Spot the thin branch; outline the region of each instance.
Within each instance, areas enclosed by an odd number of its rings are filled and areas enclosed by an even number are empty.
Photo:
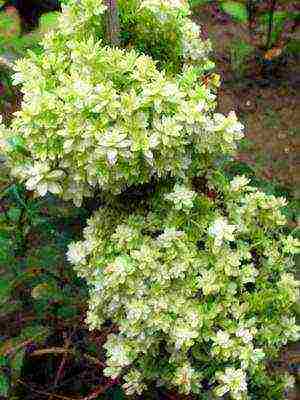
[[[78,397],[77,399],[60,395],[44,391],[38,390],[33,388],[25,382],[20,379],[18,379],[17,382],[18,383],[26,387],[30,390],[35,393],[40,394],[46,397],[52,396],[53,397],[57,399],[64,400],[78,400]]]
[[[54,382],[53,390],[57,389],[58,382],[59,382],[64,373],[64,369],[67,359],[67,353],[64,353],[55,377]],[[68,350],[71,344],[71,342],[70,340],[72,335],[71,334],[69,338],[67,338],[65,332],[63,333],[64,337],[65,345],[64,349]],[[51,395],[49,398],[49,400],[53,400],[53,396]]]
[[[271,0],[271,5],[269,15],[268,32],[267,37],[266,48],[267,50],[270,49],[272,42],[272,36],[274,21],[274,14],[276,6],[276,0]]]
[[[109,389],[115,385],[119,383],[118,379],[114,379],[116,380],[111,380],[107,383],[105,385],[101,386],[96,389],[93,390],[92,393],[80,400],[91,400],[96,399],[99,395],[103,394]]]
[[[253,33],[253,25],[255,18],[255,8],[256,10],[255,3],[254,5],[255,0],[247,0],[247,4],[248,22],[248,26],[250,37]]]
[[[51,347],[53,348],[42,349],[36,350],[28,355],[31,357],[40,356],[42,356],[48,354],[68,354],[74,356],[77,354],[74,350],[61,347]],[[102,362],[95,357],[91,356],[87,354],[83,354],[84,357],[88,360],[102,368],[106,367],[105,363]]]
[[[106,37],[109,43],[113,46],[118,46],[120,43],[120,30],[119,19],[117,1],[115,0],[105,0],[106,6],[107,6],[106,15]]]

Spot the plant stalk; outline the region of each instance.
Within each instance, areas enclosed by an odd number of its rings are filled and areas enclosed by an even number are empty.
[[[106,16],[106,36],[108,43],[109,43],[113,46],[118,46],[120,43],[120,29],[119,20],[118,9],[117,0],[106,0],[105,2],[107,7]]]
[[[266,50],[268,50],[271,48],[272,42],[272,34],[274,22],[274,14],[276,6],[276,0],[271,0],[271,4],[270,8],[269,17],[268,30],[266,46]]]

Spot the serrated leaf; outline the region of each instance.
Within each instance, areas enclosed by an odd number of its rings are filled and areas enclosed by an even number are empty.
[[[221,7],[224,12],[228,14],[234,19],[238,21],[238,22],[245,23],[248,21],[248,14],[247,10],[246,5],[240,3],[235,1],[226,1],[221,3]]]
[[[20,337],[22,340],[31,339],[34,341],[40,341],[44,340],[47,335],[48,335],[49,331],[47,328],[40,325],[33,325],[35,326],[30,326],[25,328],[20,336]]]
[[[13,222],[18,222],[20,219],[22,211],[20,208],[16,207],[11,207],[7,213],[8,218]]]

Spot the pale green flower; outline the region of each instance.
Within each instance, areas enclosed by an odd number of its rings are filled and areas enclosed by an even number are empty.
[[[233,233],[236,229],[236,226],[232,225],[227,222],[226,218],[222,217],[218,217],[210,227],[208,231],[208,232],[210,236],[214,237],[214,240],[215,246],[221,246],[224,240],[233,241],[234,237]]]
[[[292,254],[298,254],[300,251],[300,240],[289,235],[285,238],[283,238],[284,251],[287,253]]]
[[[251,330],[241,327],[236,332],[236,336],[241,338],[245,344],[247,344],[251,342],[253,338],[253,336],[250,331]]]
[[[204,356],[209,358],[209,363],[223,370],[216,377],[219,383],[215,393],[219,396],[227,395],[234,399],[247,399],[246,373],[250,379],[263,379],[265,364],[282,345],[299,337],[299,331],[290,308],[297,299],[298,284],[289,271],[293,266],[292,258],[284,256],[281,233],[280,241],[273,240],[281,228],[268,218],[278,206],[274,200],[253,191],[250,197],[248,192],[240,191],[233,196],[228,191],[228,183],[222,188],[218,187],[219,198],[212,202],[196,191],[189,213],[182,209],[176,209],[174,203],[165,201],[165,191],[155,193],[153,201],[149,200],[147,212],[140,208],[136,213],[116,212],[112,206],[103,207],[89,220],[82,243],[86,256],[82,263],[79,258],[75,267],[79,274],[87,279],[90,289],[89,311],[87,321],[91,328],[101,329],[101,324],[109,320],[118,327],[119,331],[108,343],[106,375],[114,377],[137,370],[141,373],[136,381],[134,373],[125,385],[130,393],[139,392],[147,382],[154,380],[172,386],[184,393],[199,394],[201,379],[212,379],[203,371],[199,376],[198,362],[185,363],[190,354],[201,362]],[[148,364],[152,359],[157,365],[157,375],[148,375]],[[265,323],[265,307],[269,307],[271,301],[273,312],[270,322]],[[270,202],[274,205],[261,214],[260,203]],[[261,257],[253,255],[253,245],[259,246]],[[220,246],[211,245],[211,232],[213,240],[221,237]],[[247,230],[237,230],[237,222],[248,226]],[[257,218],[266,218],[266,226],[257,224]],[[250,203],[258,217],[251,214],[248,207]],[[226,244],[228,237],[234,242],[234,246]],[[226,217],[220,217],[220,211],[226,212]],[[193,224],[188,216],[193,214]],[[165,365],[171,366],[168,370],[163,369]],[[277,284],[271,284],[275,277]],[[163,345],[164,353],[160,351]]]
[[[284,376],[285,380],[285,388],[288,390],[293,389],[295,385],[296,381],[294,376],[286,372]]]
[[[215,271],[211,270],[203,270],[202,272],[201,270],[201,275],[198,279],[198,285],[202,290],[204,295],[208,295],[212,293],[217,293],[220,289],[222,285],[218,282],[218,277]]]
[[[171,337],[174,341],[175,348],[178,350],[182,347],[185,346],[191,346],[196,338],[197,338],[199,334],[197,330],[194,330],[185,324],[186,325],[179,325],[175,326],[171,333]]]
[[[141,395],[144,390],[146,389],[146,385],[143,382],[143,376],[140,371],[136,370],[130,370],[130,372],[124,376],[125,383],[122,386],[126,394],[130,396],[136,394]]]
[[[109,367],[124,367],[129,365],[133,362],[134,353],[128,345],[125,340],[113,334],[110,334],[107,341],[104,346],[105,350],[107,351],[107,355],[109,359]]]
[[[190,364],[190,363],[187,362],[180,366],[176,369],[175,374],[173,381],[175,385],[180,387],[182,392],[187,394],[191,392],[192,384],[194,387],[194,391],[197,387],[200,388],[201,384],[200,385],[201,374],[194,369]]]
[[[231,346],[232,346],[232,341],[228,332],[219,330],[216,335],[213,339],[215,343],[215,344],[223,348],[227,348]]]
[[[298,243],[285,235],[283,208],[287,201],[247,186],[249,182],[244,176],[234,178],[230,184],[220,170],[225,158],[232,157],[243,134],[243,127],[233,111],[226,115],[216,112],[218,78],[206,73],[214,66],[208,58],[210,43],[200,39],[200,28],[188,18],[188,2],[176,0],[118,1],[122,29],[129,31],[130,41],[125,49],[109,47],[103,34],[105,6],[103,0],[69,0],[69,7],[65,8],[56,30],[45,37],[42,53],[17,62],[15,79],[23,94],[22,107],[8,127],[0,127],[1,148],[13,174],[31,190],[43,195],[50,191],[80,207],[84,198],[101,192],[105,203],[89,219],[81,241],[70,244],[67,257],[80,277],[87,281],[89,293],[87,323],[90,329],[101,329],[106,322],[115,327],[115,334],[109,335],[105,344],[106,362],[105,375],[114,378],[125,376],[124,388],[129,396],[142,393],[148,383],[155,382],[187,394],[200,394],[202,379],[217,388],[215,394],[241,400],[247,398],[247,378],[263,389],[267,363],[287,341],[299,339],[299,329],[293,316],[293,307],[298,297],[298,284],[291,273],[294,267],[292,254],[297,251]],[[152,189],[146,195],[133,201],[122,192],[136,187]],[[153,49],[153,42],[163,36],[166,55]],[[185,182],[175,185],[171,193],[165,191],[176,182]],[[133,31],[127,23],[136,18]],[[126,13],[131,6],[130,19]],[[214,379],[211,373],[219,370]]]
[[[176,184],[174,187],[174,191],[169,194],[165,195],[166,200],[168,200],[174,203],[176,209],[180,210],[185,208],[189,209],[193,207],[193,201],[195,197],[195,192],[190,190],[185,186]]]
[[[287,317],[283,316],[281,321],[282,325],[283,333],[287,340],[284,342],[286,343],[288,339],[289,340],[295,341],[299,340],[300,336],[300,326],[298,325],[297,325],[295,317]]]
[[[255,282],[256,278],[259,274],[259,271],[255,268],[253,264],[247,264],[240,269],[240,274],[242,283],[247,284],[245,283]]]
[[[222,384],[216,388],[215,392],[217,396],[221,397],[229,392],[232,398],[236,400],[242,400],[246,394],[247,390],[246,373],[242,369],[238,369],[227,367],[224,372],[220,372],[216,373],[216,379]]]
[[[180,231],[178,231],[174,228],[166,228],[162,234],[157,237],[157,242],[163,247],[168,247],[172,246],[173,243],[177,241],[184,236],[184,232]]]
[[[85,244],[82,242],[76,242],[78,243],[72,242],[68,247],[67,257],[69,262],[75,265],[81,264],[85,259],[86,255],[87,255],[86,248]]]
[[[277,282],[278,287],[283,289],[288,293],[291,300],[296,302],[299,298],[300,291],[299,290],[300,285],[300,281],[296,280],[293,274],[291,273],[283,273],[278,283]]]
[[[250,181],[247,177],[243,175],[244,176],[236,176],[230,183],[230,189],[235,192],[237,191],[244,190],[248,187],[247,186],[250,182]]]

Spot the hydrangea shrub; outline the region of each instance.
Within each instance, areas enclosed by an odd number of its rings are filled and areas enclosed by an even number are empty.
[[[158,19],[158,36],[165,30],[178,41],[180,58],[184,66],[175,73],[171,74],[159,69],[156,61],[136,49],[119,49],[105,46],[103,38],[98,37],[106,8],[101,0],[71,1],[61,18],[58,29],[47,36],[43,44],[45,52],[40,55],[33,55],[17,63],[16,84],[22,84],[23,99],[22,108],[17,114],[10,127],[2,126],[1,135],[4,149],[13,165],[13,174],[25,183],[27,188],[42,196],[49,192],[59,195],[66,200],[72,199],[79,206],[85,196],[90,196],[97,190],[117,193],[134,184],[141,184],[167,176],[184,176],[196,170],[205,170],[216,157],[233,153],[236,140],[242,136],[242,127],[233,112],[226,116],[215,112],[216,102],[215,86],[219,83],[213,75],[210,80],[201,81],[201,62],[207,64],[207,49],[199,37],[199,28],[188,19],[183,7],[168,6],[166,1],[134,2],[146,13],[143,18],[151,14],[154,22]],[[193,54],[199,62],[197,66],[190,62]],[[178,22],[178,32],[171,27]],[[173,21],[169,27],[169,17]]]
[[[229,183],[224,178],[221,186],[212,176],[209,189],[215,191],[215,199],[183,184],[177,184],[171,192],[156,194],[149,211],[141,210],[132,213],[118,212],[109,207],[104,207],[95,213],[88,222],[82,241],[70,245],[68,257],[80,275],[88,281],[91,295],[87,320],[91,328],[100,329],[104,323],[110,321],[118,327],[118,332],[110,335],[105,345],[107,356],[106,375],[113,377],[124,375],[124,388],[129,395],[135,393],[141,394],[149,382],[155,381],[185,393],[205,394],[209,390],[217,398],[228,395],[233,399],[249,399],[248,383],[261,382],[257,385],[263,390],[267,380],[266,364],[269,359],[276,356],[283,345],[300,337],[291,308],[297,300],[299,283],[293,277],[293,254],[299,251],[299,242],[292,237],[284,234],[285,218],[281,212],[286,200],[268,195],[249,186],[246,177],[236,177]],[[283,399],[282,391],[275,396],[262,398]],[[290,379],[283,377],[282,385],[289,384]]]
[[[291,236],[286,236],[285,219],[281,211],[286,202],[250,187],[247,177],[239,176],[229,182],[217,169],[224,157],[232,156],[244,131],[233,111],[226,116],[216,111],[218,76],[206,73],[213,65],[208,58],[210,44],[199,39],[199,28],[188,18],[189,10],[184,0],[119,0],[120,48],[109,46],[105,34],[105,5],[103,0],[69,0],[56,30],[47,35],[43,42],[44,52],[18,62],[14,79],[21,87],[24,95],[21,109],[9,126],[1,126],[0,143],[15,176],[25,183],[26,188],[44,197],[49,191],[80,206],[85,197],[92,196],[100,190],[109,201],[92,216],[84,231],[84,239],[69,246],[68,259],[91,288],[87,321],[91,329],[101,328],[104,323],[114,323],[117,332],[109,336],[105,346],[107,357],[106,375],[113,377],[122,375],[127,394],[140,394],[153,382],[206,398],[228,397],[239,400],[250,398],[282,399],[284,388],[292,382],[288,376],[272,377],[267,372],[267,362],[277,356],[281,346],[299,337],[292,310],[298,295],[298,285],[293,276],[293,254],[299,250],[299,243]],[[139,202],[127,204],[122,193],[133,186],[146,187],[150,182],[154,189]]]

